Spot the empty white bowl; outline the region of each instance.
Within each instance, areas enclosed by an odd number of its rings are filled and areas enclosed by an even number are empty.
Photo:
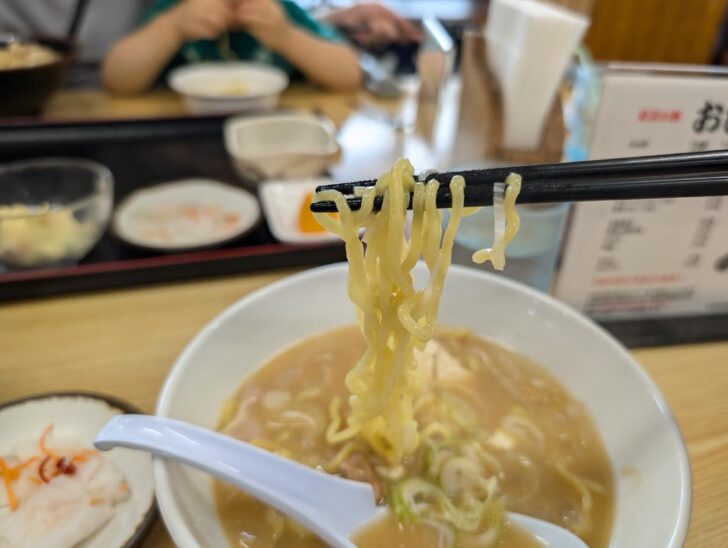
[[[266,178],[299,178],[320,175],[338,157],[339,149],[335,139],[335,126],[331,121],[325,118],[305,113],[289,113],[261,116],[234,117],[226,121],[224,131],[226,149],[238,174],[244,179],[255,180]]]
[[[289,80],[285,72],[272,66],[242,62],[210,62],[184,66],[172,71],[168,77],[168,84],[173,90],[182,95],[188,110],[195,114],[219,114],[258,110],[271,110],[276,107],[281,92],[288,86]]]
[[[603,439],[613,467],[616,486],[616,507],[611,547],[679,548],[685,539],[690,513],[690,472],[687,453],[678,428],[662,395],[628,352],[604,330],[568,306],[526,286],[470,268],[451,267],[442,297],[440,320],[443,325],[466,327],[478,335],[490,337],[536,360],[588,408]],[[209,428],[215,428],[223,403],[232,396],[245,376],[283,348],[312,334],[355,322],[355,313],[346,293],[347,265],[339,264],[303,272],[250,294],[217,317],[195,337],[178,359],[166,381],[157,406],[157,413]],[[188,548],[228,547],[215,507],[210,477],[177,464],[156,460],[154,466],[156,491],[162,516],[176,544]]]

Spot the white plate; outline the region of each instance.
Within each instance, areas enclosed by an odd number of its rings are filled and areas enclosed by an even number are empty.
[[[0,408],[0,455],[7,454],[18,444],[33,440],[51,423],[54,427],[53,434],[59,438],[78,439],[85,447],[92,448],[95,435],[110,418],[123,412],[139,412],[125,403],[106,396],[86,393],[58,393],[38,395],[3,404]],[[131,493],[130,498],[117,506],[114,517],[99,531],[81,544],[78,548],[129,548],[140,545],[156,518],[151,460],[148,454],[127,449],[115,449],[104,454],[122,471]]]
[[[686,449],[676,423],[662,395],[624,347],[594,323],[566,305],[521,284],[473,269],[454,266],[449,272],[442,299],[440,318],[442,324],[468,328],[478,335],[490,337],[538,361],[589,409],[610,456],[615,478],[617,503],[611,548],[680,548],[687,532],[691,501],[690,469]],[[347,265],[339,264],[307,271],[252,293],[219,315],[199,333],[180,356],[164,384],[156,413],[211,428],[215,428],[222,404],[231,397],[245,375],[291,343],[315,333],[356,321],[354,310],[346,295]],[[158,501],[162,516],[176,543],[187,548],[228,546],[216,512],[209,477],[180,465],[154,460],[154,470]]]
[[[136,191],[125,199],[116,210],[112,225],[113,233],[128,243],[141,247],[164,251],[174,251],[203,248],[221,244],[239,237],[253,229],[260,221],[260,208],[255,197],[245,190],[215,181],[203,179],[190,179],[161,184]],[[171,211],[176,212],[191,206],[207,206],[233,216],[238,216],[239,220],[222,229],[213,231],[210,224],[179,214],[173,214],[175,220],[167,224],[158,224],[154,219],[161,219]],[[163,226],[174,226],[174,236],[163,237],[158,234],[160,230],[167,233]]]
[[[270,229],[276,239],[282,242],[297,244],[314,243],[341,240],[328,232],[314,233],[302,232],[299,227],[299,217],[302,204],[307,195],[320,185],[333,183],[333,180],[326,178],[313,179],[282,181],[271,181],[262,183],[259,190],[262,207]]]
[[[289,79],[285,72],[273,66],[244,62],[208,62],[184,66],[174,70],[169,74],[167,82],[172,89],[183,96],[188,110],[196,114],[230,113],[255,110],[271,110],[277,105],[280,94],[288,85]]]

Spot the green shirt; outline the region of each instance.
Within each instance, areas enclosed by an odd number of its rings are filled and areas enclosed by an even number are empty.
[[[185,64],[207,61],[219,61],[230,60],[231,56],[240,60],[249,61],[272,65],[282,69],[292,76],[299,76],[298,71],[283,57],[267,48],[249,34],[243,31],[235,31],[214,40],[198,40],[185,43],[165,69],[164,73],[177,66]],[[316,21],[294,2],[290,0],[278,0],[292,23],[323,39],[338,42],[343,40],[342,36],[332,27]],[[143,16],[143,22],[147,23],[160,14],[175,6],[180,0],[156,0]]]

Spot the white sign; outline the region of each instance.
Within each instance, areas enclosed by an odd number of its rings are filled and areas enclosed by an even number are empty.
[[[717,313],[728,313],[728,197],[699,198],[581,203],[575,207],[556,290],[558,297],[598,319]],[[728,77],[609,72],[603,77],[602,94],[589,155],[591,159],[636,156],[728,148]]]

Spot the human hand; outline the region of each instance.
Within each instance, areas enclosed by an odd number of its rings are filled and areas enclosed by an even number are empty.
[[[234,20],[234,13],[233,6],[229,0],[184,0],[170,12],[171,20],[182,41],[204,39],[214,39],[229,29]]]
[[[383,5],[376,3],[359,3],[347,8],[333,11],[325,17],[328,22],[340,28],[350,36],[355,42],[367,46],[397,42],[420,41],[422,37],[422,33],[418,27],[410,21],[401,17]]]
[[[238,0],[235,9],[235,17],[236,23],[260,42],[271,49],[275,50],[279,49],[286,39],[292,27],[282,6],[275,0]]]

